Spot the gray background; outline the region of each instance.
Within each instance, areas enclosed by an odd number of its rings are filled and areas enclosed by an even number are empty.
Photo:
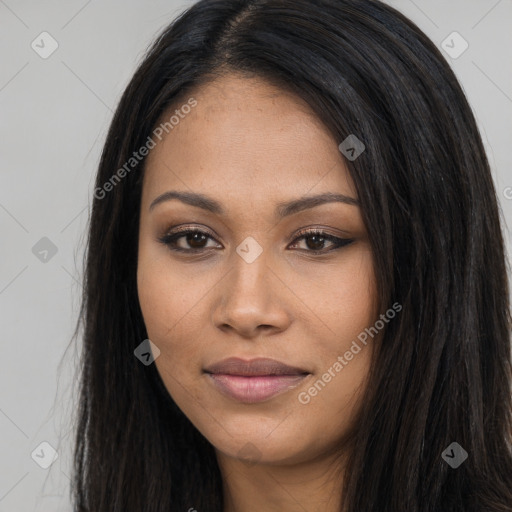
[[[68,495],[72,446],[73,399],[78,346],[65,351],[73,332],[78,311],[84,242],[95,171],[112,113],[137,64],[154,36],[191,2],[165,1],[46,1],[0,0],[0,152],[1,156],[0,225],[2,240],[0,279],[1,344],[0,383],[0,512],[66,511],[71,509]],[[510,63],[512,0],[398,0],[389,2],[418,24],[438,46],[455,30],[469,43],[468,49],[457,58],[446,56],[460,80],[476,116],[488,152],[505,219],[512,219],[512,177],[509,147],[512,137],[512,96]],[[60,46],[45,60],[31,47],[31,43],[50,48],[48,38],[41,44],[39,34],[48,31]],[[33,253],[33,247],[46,236],[57,249],[56,254]],[[58,451],[58,459],[46,470],[34,461],[51,461],[49,449],[40,443],[47,442]],[[454,51],[461,48],[459,40],[447,39]],[[510,236],[507,228],[507,242],[510,254]]]

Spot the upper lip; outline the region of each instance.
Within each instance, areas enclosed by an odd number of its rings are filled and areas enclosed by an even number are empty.
[[[297,367],[293,367],[273,359],[265,358],[258,358],[247,361],[236,357],[232,357],[220,361],[211,365],[204,370],[208,373],[217,374],[248,376],[286,375],[298,375],[309,374],[306,370]]]

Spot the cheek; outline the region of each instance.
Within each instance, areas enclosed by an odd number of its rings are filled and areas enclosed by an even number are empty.
[[[321,319],[328,330],[329,338],[335,342],[337,346],[331,346],[329,351],[336,350],[341,350],[344,343],[353,339],[363,330],[374,322],[376,314],[376,285],[371,252],[364,248],[355,252],[341,264],[330,268],[321,280],[324,286],[313,288],[313,282],[306,283],[308,301],[317,318]],[[316,294],[311,292],[316,289]]]
[[[157,359],[157,366],[162,364],[173,365],[197,351],[197,346],[200,341],[199,333],[201,310],[201,298],[204,294],[203,290],[178,272],[171,271],[170,262],[163,257],[147,258],[142,254],[139,260],[137,275],[138,297],[149,339],[159,347],[162,356]],[[179,341],[186,339],[187,343]]]
[[[160,271],[158,265],[145,265],[144,260],[139,263],[137,278],[139,300],[145,323],[150,338],[160,339],[165,331],[170,329],[175,322],[178,314],[179,302],[176,294],[171,292],[174,285],[169,275]]]
[[[201,294],[197,295],[189,283],[188,287],[183,283],[183,279],[167,269],[152,264],[148,269],[142,261],[138,273],[138,287],[139,299],[148,337],[160,349],[160,355],[155,361],[156,368],[168,392],[181,409],[188,412],[188,404],[200,401],[200,394],[196,388],[197,378],[201,372],[200,360],[198,356],[202,350],[201,322],[199,318],[202,314],[199,307]]]
[[[376,314],[376,285],[371,252],[368,250],[364,250],[359,254],[359,258],[355,259],[345,270],[343,278],[344,283],[340,293],[334,301],[345,317],[346,324],[352,327],[350,334],[353,336],[359,334],[359,332],[373,322]],[[353,332],[355,328],[358,332]]]
[[[314,308],[316,316],[321,319],[323,325],[315,338],[315,352],[320,361],[316,378],[322,380],[315,389],[309,388],[314,399],[307,409],[321,415],[330,409],[333,403],[343,404],[344,415],[357,405],[357,398],[368,372],[375,340],[368,337],[366,344],[361,342],[359,337],[369,327],[373,325],[377,317],[376,306],[376,285],[371,252],[367,248],[353,253],[343,264],[331,271],[330,280],[324,280],[324,287],[319,291],[328,300],[318,301]],[[339,356],[344,358],[340,364]],[[320,332],[327,333],[324,337]]]

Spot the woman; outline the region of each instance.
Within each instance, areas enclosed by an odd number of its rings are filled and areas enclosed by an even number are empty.
[[[97,175],[89,237],[82,317],[84,345],[80,411],[74,470],[76,511],[287,511],[402,512],[509,511],[512,507],[512,372],[507,274],[496,194],[476,121],[454,74],[432,42],[402,14],[375,0],[202,0],[191,7],[160,34],[125,91],[110,128]]]

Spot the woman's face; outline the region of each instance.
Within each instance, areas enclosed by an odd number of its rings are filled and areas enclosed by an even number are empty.
[[[357,195],[335,140],[303,101],[263,81],[230,75],[202,87],[193,96],[197,103],[191,108],[176,106],[166,120],[178,109],[179,120],[148,154],[142,192],[138,269],[138,294],[148,336],[161,352],[154,362],[168,391],[185,415],[223,456],[270,464],[302,462],[324,455],[345,436],[357,409],[369,367],[373,343],[360,344],[357,336],[375,321],[375,283],[370,246],[359,206],[350,202],[318,200],[287,209],[283,204],[322,194],[336,194],[357,200]],[[204,370],[232,356],[241,359],[270,358],[296,369],[277,377],[269,368],[259,368],[259,376],[241,375],[243,368],[228,366],[214,376]],[[169,190],[204,197],[208,200],[194,204],[175,198],[153,202]],[[165,239],[179,228],[192,228],[202,233]],[[320,230],[323,235],[306,234],[301,231]],[[357,353],[353,341],[361,347]]]

